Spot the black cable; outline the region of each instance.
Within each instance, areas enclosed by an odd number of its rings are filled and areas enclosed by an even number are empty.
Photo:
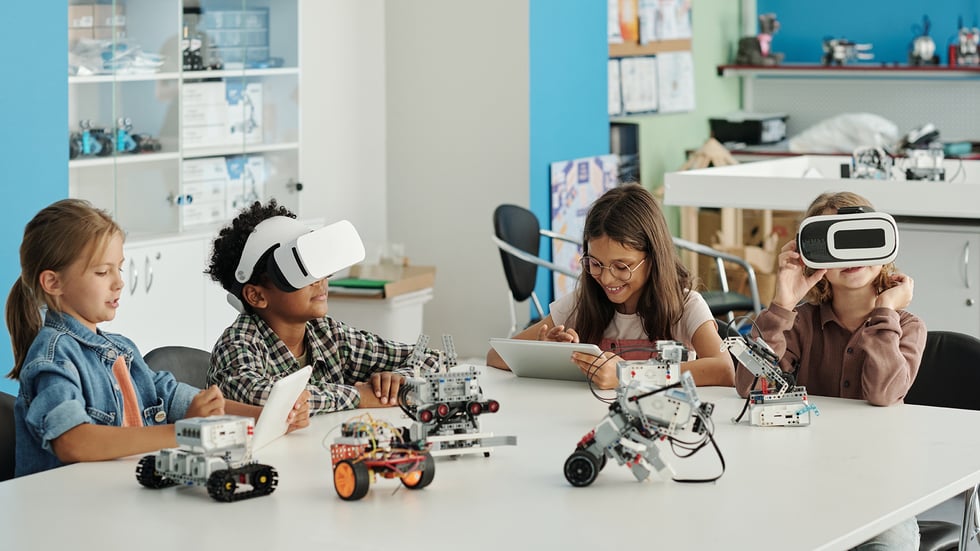
[[[736,418],[733,419],[733,423],[739,423],[746,412],[750,404],[751,398],[751,392],[755,387],[759,379],[758,375],[754,377],[752,385],[750,387],[749,394],[747,394],[743,407],[741,411]]]

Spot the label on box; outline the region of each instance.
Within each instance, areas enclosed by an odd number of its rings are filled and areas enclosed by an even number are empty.
[[[232,214],[256,201],[261,201],[264,196],[264,189],[267,175],[266,174],[264,158],[258,155],[240,156],[226,158],[227,173],[229,180],[227,191],[227,211]]]

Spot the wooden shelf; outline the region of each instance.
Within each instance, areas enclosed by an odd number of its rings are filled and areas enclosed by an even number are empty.
[[[821,64],[788,64],[771,66],[733,65],[719,65],[716,73],[720,76],[752,76],[782,78],[816,77],[831,78],[870,78],[893,79],[980,79],[980,66],[923,66],[889,65],[866,63],[855,63],[850,65],[832,66],[825,66]]]
[[[690,51],[692,43],[690,39],[675,39],[671,40],[654,41],[646,44],[632,43],[609,44],[609,58],[656,55],[660,53],[686,51]]]

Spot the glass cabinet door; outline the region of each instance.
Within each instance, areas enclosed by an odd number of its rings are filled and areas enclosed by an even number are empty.
[[[218,228],[253,201],[276,200],[298,213],[300,189],[299,166],[299,0],[70,0],[68,4],[69,46],[69,195],[86,199],[111,212],[130,235],[155,235]]]

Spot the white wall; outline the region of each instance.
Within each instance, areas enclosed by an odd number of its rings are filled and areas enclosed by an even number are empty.
[[[300,215],[304,217],[322,217],[328,222],[345,218],[351,220],[360,233],[369,255],[377,255],[387,238],[385,153],[386,135],[384,0],[306,0],[301,6],[301,137],[303,145],[300,172],[305,182]]]
[[[401,0],[385,3],[387,134],[387,207],[389,239],[404,244],[412,263],[438,266],[434,300],[425,307],[424,331],[435,338],[444,333],[452,333],[460,357],[485,355],[488,337],[505,336],[509,325],[507,289],[498,252],[491,242],[493,209],[502,202],[528,205],[529,127],[528,0],[461,2],[457,0]],[[350,44],[359,48],[365,39]],[[519,309],[526,319],[526,307]]]

